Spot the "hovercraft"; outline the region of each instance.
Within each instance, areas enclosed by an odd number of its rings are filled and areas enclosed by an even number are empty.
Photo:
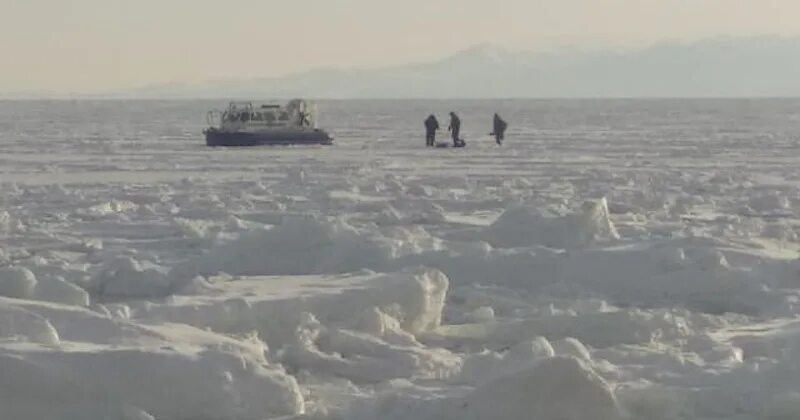
[[[285,106],[269,104],[254,106],[252,102],[231,102],[227,110],[223,111],[210,111],[206,117],[210,127],[204,131],[207,146],[221,146],[226,147],[245,146],[280,145],[329,145],[333,144],[333,138],[325,131],[316,127],[316,106],[301,99],[296,99],[291,101]]]

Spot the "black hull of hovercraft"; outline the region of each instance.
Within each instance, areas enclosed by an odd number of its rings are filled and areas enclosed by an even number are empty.
[[[262,133],[242,132],[223,132],[215,129],[205,130],[207,146],[216,147],[245,147],[279,145],[331,145],[334,139],[322,130],[290,131],[278,131]]]

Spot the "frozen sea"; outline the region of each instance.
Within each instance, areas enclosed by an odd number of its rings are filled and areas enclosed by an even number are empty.
[[[399,100],[319,101],[320,125],[336,137],[334,146],[229,149],[204,146],[205,112],[227,105],[221,101],[0,101],[0,419],[250,420],[280,419],[535,419],[539,420],[628,419],[800,419],[800,99],[654,100]],[[424,148],[423,118],[434,112],[444,128],[449,110],[460,114],[466,149]],[[501,148],[488,135],[496,111],[510,124]]]

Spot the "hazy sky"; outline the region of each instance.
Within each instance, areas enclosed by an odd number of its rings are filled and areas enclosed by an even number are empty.
[[[516,49],[545,49],[568,45],[611,46],[642,46],[665,40],[689,40],[724,35],[800,35],[800,0],[343,0],[0,0],[0,92],[31,90],[72,91],[98,91],[157,83],[275,76],[320,67],[371,67],[413,62],[440,57],[475,44],[489,43]]]

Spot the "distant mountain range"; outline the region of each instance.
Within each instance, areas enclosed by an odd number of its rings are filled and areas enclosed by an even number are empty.
[[[591,51],[574,49],[545,53],[513,52],[490,46],[477,46],[437,61],[380,69],[323,69],[276,78],[214,82],[186,85],[157,85],[108,95],[116,97],[141,98],[282,98],[301,97],[324,98],[455,98],[686,97],[774,97],[800,96],[800,38],[757,37],[716,39],[690,43],[665,43],[642,49],[626,51]]]

